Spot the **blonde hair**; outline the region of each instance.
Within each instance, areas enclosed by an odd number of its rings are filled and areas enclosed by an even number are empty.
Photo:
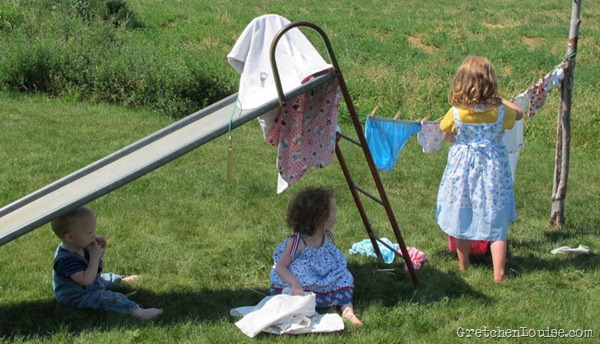
[[[453,106],[477,104],[487,103],[496,105],[501,103],[501,99],[498,95],[498,84],[496,75],[493,67],[490,61],[486,58],[475,56],[470,56],[465,59],[459,68],[456,74],[450,91],[448,95],[448,100]]]
[[[83,206],[72,210],[62,215],[51,221],[51,229],[61,240],[65,234],[71,231],[78,225],[80,220],[89,216],[95,217],[95,215],[91,208],[87,206]]]

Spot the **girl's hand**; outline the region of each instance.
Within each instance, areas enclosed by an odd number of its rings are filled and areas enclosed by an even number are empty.
[[[291,295],[304,296],[304,291],[302,287],[292,287],[291,294]]]
[[[455,140],[455,134],[447,132],[443,132],[444,140],[445,140],[449,142],[454,142]]]

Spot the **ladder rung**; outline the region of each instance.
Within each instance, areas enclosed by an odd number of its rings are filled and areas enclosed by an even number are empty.
[[[354,188],[362,193],[373,200],[382,205],[383,205],[383,202],[379,199],[372,195],[370,193],[363,189],[359,187],[355,184],[352,184],[353,188]]]
[[[340,132],[337,132],[337,133],[340,137],[344,138],[349,141],[355,144],[360,147],[362,147],[361,143],[358,141]]]
[[[380,239],[380,238],[374,235],[372,235],[376,241],[384,246],[394,253],[395,255],[403,258],[402,254],[396,250],[396,249]]]

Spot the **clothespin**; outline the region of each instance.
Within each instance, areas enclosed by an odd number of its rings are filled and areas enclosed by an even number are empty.
[[[369,115],[372,118],[376,115],[378,110],[378,106],[376,106]]]
[[[396,114],[393,119],[396,120],[398,120],[401,114],[401,113],[400,109]]]

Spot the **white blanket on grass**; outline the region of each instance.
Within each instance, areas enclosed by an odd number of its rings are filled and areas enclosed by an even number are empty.
[[[338,314],[330,313],[323,315],[315,312],[316,298],[314,293],[305,293],[305,296],[294,296],[287,294],[283,294],[272,296],[267,296],[255,306],[240,307],[229,310],[232,316],[243,316],[243,318],[234,324],[245,334],[250,337],[254,337],[261,332],[265,332],[275,334],[296,334],[309,333],[332,332],[340,331],[344,329],[344,324],[342,319]]]

